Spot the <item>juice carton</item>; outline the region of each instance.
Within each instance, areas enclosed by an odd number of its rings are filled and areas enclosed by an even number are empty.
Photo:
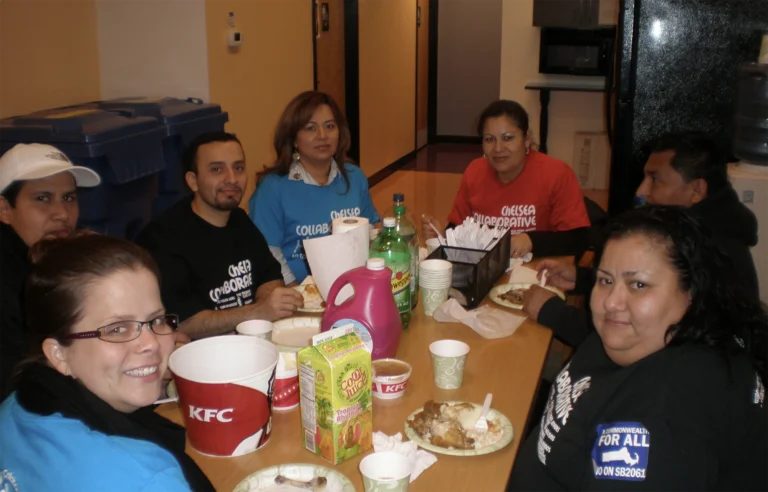
[[[302,426],[305,448],[336,464],[372,449],[372,391],[371,355],[350,325],[313,336],[313,345],[299,350],[298,357]]]

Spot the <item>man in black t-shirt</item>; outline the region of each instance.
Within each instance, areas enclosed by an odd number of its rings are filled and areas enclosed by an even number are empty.
[[[218,132],[204,134],[193,140],[185,151],[184,160],[186,182],[193,192],[192,199],[185,198],[151,222],[136,241],[151,252],[160,266],[162,298],[167,310],[180,316],[182,323],[180,329],[194,339],[231,332],[241,321],[256,319],[275,320],[291,316],[303,303],[302,295],[284,286],[280,264],[274,259],[262,234],[239,207],[247,182],[244,152],[239,140],[231,133]]]
[[[719,145],[711,136],[698,132],[681,132],[662,135],[651,144],[651,153],[644,167],[645,178],[638,188],[636,194],[640,201],[649,205],[672,205],[684,207],[709,230],[716,244],[732,261],[732,280],[742,288],[745,295],[759,299],[758,275],[749,249],[757,244],[757,221],[753,212],[742,203],[728,180],[727,159]],[[571,346],[576,347],[590,332],[589,316],[586,311],[569,305],[551,291],[535,286],[526,295],[523,311],[530,317],[545,326],[550,327],[557,338]],[[539,263],[539,271],[547,270],[553,286],[578,294],[587,294],[594,282],[594,271],[548,260]]]

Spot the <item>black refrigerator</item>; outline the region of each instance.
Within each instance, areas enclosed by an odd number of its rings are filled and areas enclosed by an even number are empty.
[[[609,204],[609,212],[616,213],[631,207],[635,191],[642,178],[642,170],[646,157],[644,146],[656,136],[669,131],[697,130],[721,133],[726,143],[730,137],[737,66],[743,61],[757,61],[763,32],[768,31],[768,0],[621,0],[619,19],[615,79],[615,100]]]

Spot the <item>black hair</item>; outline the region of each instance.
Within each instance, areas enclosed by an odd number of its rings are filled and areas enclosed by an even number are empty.
[[[529,118],[525,109],[517,102],[509,100],[497,100],[484,109],[479,118],[477,125],[477,133],[481,138],[484,133],[484,125],[488,119],[502,116],[506,116],[526,135],[529,128]]]
[[[296,150],[296,141],[299,131],[307,125],[315,111],[322,105],[327,105],[331,109],[339,131],[339,139],[335,157],[339,171],[346,184],[345,194],[349,191],[350,181],[346,167],[346,163],[351,161],[347,155],[351,144],[350,130],[343,112],[331,96],[323,92],[307,91],[296,96],[286,107],[278,123],[274,137],[274,146],[277,158],[274,164],[257,173],[257,186],[266,175],[274,173],[281,177],[287,175],[293,162],[293,155]]]
[[[185,149],[183,155],[182,160],[184,172],[190,172],[197,173],[198,170],[196,161],[199,148],[204,145],[216,142],[228,142],[233,141],[238,143],[242,149],[242,144],[235,134],[221,131],[223,132],[212,132],[204,133],[192,139]]]
[[[743,352],[749,356],[764,382],[768,379],[766,360],[768,349],[768,311],[757,299],[745,294],[741,285],[733,281],[729,271],[732,267],[730,260],[714,243],[710,233],[682,207],[666,206],[646,206],[626,212],[612,219],[606,227],[604,241],[595,258],[595,264],[599,264],[606,244],[611,240],[640,235],[656,240],[665,247],[666,256],[678,275],[681,289],[690,295],[691,303],[681,320],[667,329],[666,338],[668,345],[680,345],[686,343],[698,343],[713,347],[725,354]]]
[[[0,195],[7,201],[12,208],[15,208],[17,199],[20,192],[26,181],[24,180],[17,180],[8,185],[5,189]]]
[[[727,154],[716,137],[708,133],[696,131],[685,131],[665,134],[652,141],[650,147],[650,153],[669,151],[674,153],[671,162],[672,168],[682,176],[686,183],[699,179],[703,179],[707,182],[708,193],[714,193],[726,187],[728,182],[727,169]]]

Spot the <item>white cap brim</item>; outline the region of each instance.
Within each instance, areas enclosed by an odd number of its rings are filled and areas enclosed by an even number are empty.
[[[101,180],[98,174],[94,171],[85,167],[62,163],[61,165],[54,163],[39,167],[29,172],[15,177],[13,181],[32,180],[46,178],[62,172],[68,172],[74,177],[77,187],[94,187],[100,184]]]

